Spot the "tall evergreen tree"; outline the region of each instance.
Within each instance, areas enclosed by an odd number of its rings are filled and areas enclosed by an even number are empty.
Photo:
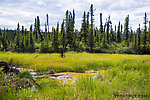
[[[45,30],[44,35],[44,39],[41,43],[41,47],[40,52],[43,53],[48,53],[49,52],[49,48],[48,44],[49,46],[48,41],[49,35],[47,33],[47,23],[45,23]]]
[[[141,41],[141,34],[140,23],[139,26],[137,33],[138,37],[138,51],[140,51]]]
[[[64,21],[64,19],[61,25],[61,42],[63,43],[61,43],[63,51],[64,52],[66,48],[66,39],[65,28],[64,23],[65,25]]]
[[[59,23],[57,23],[57,27],[55,31],[55,29],[53,29],[53,35],[54,37],[53,38],[52,47],[54,51],[55,52],[59,52],[59,42],[58,38],[59,30]]]
[[[36,21],[37,27],[37,35],[39,35],[38,38],[39,39],[38,42],[41,41],[45,40],[43,38],[43,37],[42,33],[40,29],[40,20],[38,15],[37,18],[37,23]]]
[[[98,31],[99,31],[97,27],[96,28],[94,31],[95,31],[95,38],[94,43],[95,43],[98,48],[100,46],[99,42],[100,44],[100,35]]]
[[[143,25],[144,23],[144,31],[143,36],[144,34],[143,38],[143,42],[144,48],[143,46],[144,52],[145,53],[146,53],[146,49],[147,41],[147,25],[148,21],[146,12],[145,11],[144,21]]]
[[[87,12],[86,21],[86,29],[87,37],[87,41],[86,45],[88,46],[89,45],[89,41],[90,31],[89,18],[89,12]]]
[[[18,51],[23,52],[25,51],[25,50],[24,37],[25,39],[24,34],[24,26],[22,26],[22,29],[20,39],[20,50]]]
[[[115,42],[115,34],[112,27],[112,25],[111,23],[110,30],[111,38],[111,42]]]
[[[49,42],[48,44],[49,40],[49,34],[47,30],[48,28],[45,22],[45,28],[44,37],[44,41],[48,49]]]
[[[72,30],[72,16],[71,11],[70,13],[67,9],[66,14],[66,34],[67,44],[66,44],[71,50],[72,47],[72,43],[73,37],[72,33],[73,35]]]
[[[19,53],[20,46],[19,48],[20,44],[20,27],[18,22],[17,26],[17,30],[15,40],[15,48]]]
[[[110,17],[109,15],[107,22],[106,26],[107,24],[107,31],[106,29],[107,35],[107,43],[109,44],[110,41],[109,36],[110,38],[109,34],[111,33],[109,33],[111,21],[110,22]]]
[[[28,33],[26,28],[25,30],[25,52],[29,52],[29,48],[30,42],[29,43],[30,39],[29,32]]]
[[[134,38],[133,40],[134,36],[133,31],[131,27],[130,38],[130,43],[131,41],[133,44],[134,40],[133,42]]]
[[[73,8],[73,12],[72,25],[73,31],[74,33],[75,23],[75,10]]]
[[[106,24],[107,24],[106,22],[104,26],[104,30],[103,33],[104,31],[103,36],[103,41],[102,41],[104,49],[106,46],[106,32],[105,34]]]
[[[73,10],[72,23],[72,32],[73,38],[72,43],[72,47],[75,52],[76,49],[76,38],[75,25],[75,12],[73,8]]]
[[[137,34],[134,34],[135,39],[134,40],[134,49],[137,50]]]
[[[90,31],[89,40],[90,38],[89,42],[90,52],[93,52],[94,44],[94,40],[93,31],[94,23],[93,25],[94,20],[93,15],[94,17],[94,12],[93,5],[92,3],[90,8],[91,20]]]
[[[35,18],[34,29],[34,33],[35,39],[37,42],[38,37],[37,30],[37,19]]]
[[[47,31],[49,34],[49,17],[47,13],[46,15],[46,21]]]
[[[5,51],[7,50],[8,43],[7,42],[7,33],[4,27],[4,30],[2,34],[2,48],[3,46],[2,50]]]
[[[102,17],[102,13],[100,13],[100,39],[101,43],[103,39],[103,26]]]
[[[117,34],[117,43],[121,43],[121,38],[120,25],[120,20],[119,22]]]
[[[123,32],[123,25],[121,23],[121,43],[124,39],[124,38],[123,35],[124,37]]]
[[[100,33],[103,33],[103,28],[102,17],[102,13],[100,13]]]
[[[22,26],[22,29],[21,34],[24,34],[24,26]]]
[[[35,47],[34,44],[34,39],[32,30],[32,26],[31,24],[29,34],[30,40],[29,44],[30,48],[29,46],[30,49],[30,52],[34,52]]]
[[[126,45],[129,46],[129,15],[127,15],[127,17],[125,19],[125,24],[124,29],[125,37]]]
[[[87,42],[87,29],[86,16],[86,12],[84,11],[82,23],[81,30],[81,39],[82,39],[84,44],[88,43]]]

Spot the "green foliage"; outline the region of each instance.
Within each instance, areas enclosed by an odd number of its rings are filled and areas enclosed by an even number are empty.
[[[15,45],[16,43],[15,48],[17,51],[18,53],[19,51],[20,46],[19,48],[20,45],[19,42],[20,44],[20,27],[18,22],[17,26],[17,30],[15,40]]]
[[[90,7],[91,21],[90,28],[89,41],[89,49],[91,53],[93,52],[94,44],[94,37],[93,32],[94,34],[93,29],[94,31],[93,27],[94,23],[93,25],[94,20],[93,15],[94,17],[94,10],[93,5],[92,3]]]
[[[129,15],[127,15],[127,17],[125,19],[125,26],[124,24],[125,29],[124,27],[125,37],[126,45],[129,46]]]
[[[7,36],[7,31],[6,33],[5,29],[4,27],[4,32],[3,32],[1,37],[2,41],[1,39],[2,46],[2,50],[5,51],[7,50],[8,43]]]
[[[120,26],[120,22],[119,22],[117,34],[117,43],[121,43],[121,37]]]
[[[19,73],[18,77],[19,75],[19,78],[31,78],[32,77],[30,73],[31,72],[26,71],[24,72]]]
[[[59,52],[59,45],[60,45],[58,37],[59,31],[59,23],[57,23],[57,27],[56,31],[54,27],[53,32],[53,37],[52,48],[54,52]]]
[[[50,52],[49,49],[49,48],[46,42],[44,41],[42,41],[41,44],[40,53],[46,53]]]
[[[91,4],[89,12],[84,11],[80,30],[75,29],[75,12],[74,8],[72,12],[67,10],[65,18],[64,18],[60,29],[59,31],[59,26],[58,22],[56,28],[52,27],[52,31],[50,33],[49,28],[49,18],[48,13],[46,16],[45,31],[42,31],[40,27],[40,19],[38,15],[35,19],[34,26],[35,27],[30,26],[30,29],[26,29],[23,25],[21,30],[19,23],[17,25],[17,29],[15,30],[5,30],[5,29],[0,31],[0,49],[1,51],[22,52],[33,52],[52,53],[56,53],[60,52],[61,47],[63,52],[72,51],[82,52],[99,53],[125,53],[146,54],[150,54],[150,32],[147,31],[148,16],[147,15],[145,11],[144,21],[144,25],[143,32],[140,28],[140,27],[136,30],[132,30],[132,26],[129,26],[129,14],[125,19],[124,26],[119,22],[118,26],[115,25],[115,29],[113,29],[113,25],[110,19],[110,15],[105,22],[103,22],[102,17],[102,13],[100,13],[100,27],[95,26],[94,21],[94,12],[95,10],[93,4]],[[131,27],[131,30],[128,29]],[[124,32],[123,30],[124,27]]]
[[[81,39],[84,44],[87,45],[87,35],[88,37],[87,28],[86,16],[86,12],[84,11],[83,18],[82,22],[83,21],[81,29]]]
[[[0,75],[0,84],[7,83],[4,88],[8,90],[6,93],[0,91],[0,98],[4,100],[7,99],[15,100],[18,99],[50,99],[54,100],[59,99],[68,99],[68,97],[71,99],[81,99],[85,100],[89,99],[120,99],[127,98],[127,94],[134,95],[145,95],[145,97],[135,97],[133,98],[146,99],[150,99],[149,92],[150,86],[149,82],[150,82],[149,78],[150,72],[150,62],[149,55],[136,55],[114,54],[96,54],[82,53],[70,52],[66,53],[66,57],[64,58],[59,57],[59,54],[24,54],[10,53],[12,54],[6,53],[0,53],[0,59],[9,62],[12,58],[12,64],[16,64],[20,66],[28,66],[25,68],[32,68],[38,71],[38,73],[45,73],[49,70],[54,70],[57,72],[71,71],[79,72],[83,72],[86,70],[91,69],[95,70],[100,71],[95,77],[91,76],[82,76],[77,79],[74,83],[63,83],[58,80],[53,80],[48,78],[38,79],[37,77],[36,81],[41,85],[41,88],[29,87],[31,88],[23,88],[23,84],[27,82],[29,85],[25,84],[25,86],[29,86],[32,84],[31,80],[25,79],[31,76],[29,72],[23,72],[19,74],[21,79],[14,78],[14,81],[9,81],[2,72]],[[19,85],[24,89],[14,88],[10,88],[11,84],[18,86]],[[119,47],[117,43],[113,44]],[[124,97],[120,96],[115,95],[124,95]],[[104,70],[104,73],[100,72]],[[3,86],[5,85],[0,85]]]

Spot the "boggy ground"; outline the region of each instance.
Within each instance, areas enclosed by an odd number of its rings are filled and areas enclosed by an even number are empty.
[[[88,100],[113,99],[136,99],[134,98],[146,100],[150,99],[150,55],[136,55],[114,54],[96,54],[82,53],[78,53],[70,52],[65,54],[65,58],[61,58],[59,54],[22,54],[14,53],[6,52],[8,53],[0,52],[0,60],[8,62],[17,67],[20,67],[28,69],[32,69],[39,75],[48,75],[49,72],[55,72],[56,74],[59,72],[65,72],[69,73],[74,72],[86,73],[87,70],[92,70],[96,71],[105,70],[104,74],[99,74],[95,77],[90,76],[88,75],[83,77],[79,77],[74,83],[75,84],[70,84],[70,81],[63,84],[58,80],[46,77],[44,78],[36,77],[35,79],[37,83],[41,85],[41,87],[31,87],[24,89],[16,89],[10,90],[1,95],[1,99],[10,99],[14,100],[19,99],[37,99],[42,100],[40,99],[57,100],[77,100],[79,99]]]

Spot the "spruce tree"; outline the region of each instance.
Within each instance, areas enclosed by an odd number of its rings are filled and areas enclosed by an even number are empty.
[[[125,27],[124,25],[125,29],[124,27],[125,37],[125,41],[127,46],[129,46],[129,15],[127,15],[127,17],[125,19]]]
[[[130,38],[130,43],[131,41],[133,44],[134,40],[133,42],[134,38],[133,40],[134,36],[133,31],[131,27]]]
[[[34,29],[34,35],[36,42],[38,40],[37,27],[37,19],[35,17]]]
[[[18,53],[20,48],[20,46],[19,48],[20,44],[20,27],[18,22],[17,26],[17,30],[15,40],[15,48],[17,51]]]
[[[87,43],[86,43],[86,46],[88,46],[89,44],[90,29],[89,29],[90,28],[90,25],[89,25],[89,12],[87,12],[87,16],[86,16],[86,34],[87,34]],[[87,47],[86,48],[87,48]]]
[[[73,31],[74,33],[75,23],[75,12],[73,8],[73,12],[72,25]]]
[[[101,35],[103,32],[103,28],[102,17],[102,13],[100,13],[100,31]]]
[[[20,37],[20,52],[24,52],[25,51],[25,47],[24,40],[25,39],[24,34],[24,26],[22,26],[22,29]]]
[[[135,39],[134,40],[134,49],[137,50],[137,34],[134,34]]]
[[[94,20],[93,15],[94,17],[94,12],[93,5],[92,3],[90,8],[91,20],[91,24],[90,27],[91,25],[90,30],[89,40],[90,38],[89,42],[90,52],[92,53],[93,52],[94,44],[94,40],[93,31],[94,23],[93,25]]]
[[[39,42],[44,40],[43,37],[43,35],[40,29],[40,21],[39,16],[37,16],[37,20],[36,25],[37,23],[37,29],[38,41]]]
[[[124,39],[124,38],[123,35],[124,37],[123,32],[123,25],[121,23],[121,43]]]
[[[66,48],[66,37],[65,32],[64,19],[61,25],[61,39],[60,37],[61,45],[61,57],[64,57],[64,53]]]
[[[117,34],[117,43],[121,43],[121,38],[120,25],[120,20],[119,22]]]
[[[47,32],[49,35],[49,17],[47,13],[46,15],[46,22]]]
[[[67,44],[68,48],[70,48],[71,50],[72,46],[72,42],[73,38],[72,31],[72,16],[71,11],[70,13],[67,9],[66,14],[66,34]]]
[[[32,30],[32,26],[31,24],[29,34],[30,40],[29,44],[30,48],[29,46],[30,49],[30,52],[34,52],[35,47],[34,44],[34,39]]]
[[[96,28],[94,31],[95,31],[95,40],[94,40],[97,47],[101,46],[100,45],[99,42],[100,44],[100,35],[98,31],[99,31],[97,27]]]
[[[107,43],[109,44],[110,39],[108,38],[110,37],[109,34],[110,27],[111,21],[110,22],[110,17],[109,15],[108,20],[106,25],[107,27],[106,31],[107,33]]]
[[[7,50],[8,43],[7,42],[7,33],[4,27],[4,30],[2,34],[2,48],[3,46],[2,50],[5,51]]]
[[[115,38],[115,42],[117,42],[116,36],[117,38],[117,31],[116,33],[117,29],[115,24],[115,32],[114,30]]]
[[[101,43],[103,39],[103,26],[102,17],[102,13],[100,13],[100,39]]]
[[[48,49],[49,42],[48,44],[49,40],[49,35],[47,30],[48,28],[45,22],[45,26],[44,39],[45,43]]]
[[[148,21],[146,12],[145,11],[144,21],[143,25],[144,23],[144,31],[143,36],[144,34],[143,38],[143,42],[144,48],[143,46],[144,52],[145,53],[147,53],[146,47],[147,43],[147,25]]]
[[[48,41],[49,35],[48,37],[47,30],[47,24],[45,22],[45,30],[44,35],[44,39],[41,43],[41,47],[40,52],[43,53],[48,53],[49,52]]]
[[[72,23],[72,37],[73,35],[72,46],[73,50],[76,51],[76,39],[75,26],[75,12],[73,8],[73,10]]]
[[[115,35],[112,27],[112,23],[110,26],[110,34],[111,38],[110,36],[111,40],[110,38],[111,42],[113,42],[115,41]]]
[[[59,42],[58,38],[59,30],[59,23],[57,23],[57,26],[56,31],[54,27],[53,32],[53,36],[52,47],[54,51],[55,52],[59,52]]]
[[[106,44],[106,33],[105,32],[106,24],[105,22],[103,34],[103,39],[102,44],[105,49],[107,45]]]
[[[137,33],[138,37],[138,51],[140,51],[141,41],[141,34],[140,23],[139,26]]]
[[[87,40],[87,29],[86,16],[86,12],[84,11],[82,23],[81,30],[81,39],[86,46]]]
[[[29,52],[30,39],[29,32],[28,33],[26,28],[25,30],[25,44],[24,42],[25,46],[25,52]]]

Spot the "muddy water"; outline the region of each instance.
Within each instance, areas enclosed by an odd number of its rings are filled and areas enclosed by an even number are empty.
[[[33,78],[43,78],[54,79],[58,80],[63,83],[71,83],[69,82],[73,83],[79,78],[85,76],[90,76],[94,78],[98,76],[99,75],[105,76],[104,75],[105,70],[93,71],[95,70],[88,70],[84,72],[86,73],[82,73],[70,72],[65,72],[52,74],[44,75],[37,75],[37,74],[34,70],[30,69],[16,68],[20,70],[20,72],[25,71],[29,71]]]
[[[95,70],[88,70],[86,71],[84,72],[86,73],[81,73],[69,72],[65,72],[52,74],[46,75],[37,76],[33,76],[34,78],[38,78],[36,77],[41,78],[46,78],[59,80],[62,84],[69,83],[73,84],[78,78],[85,76],[90,76],[94,78],[95,78],[99,75],[102,75],[103,77],[105,70],[93,71]]]

